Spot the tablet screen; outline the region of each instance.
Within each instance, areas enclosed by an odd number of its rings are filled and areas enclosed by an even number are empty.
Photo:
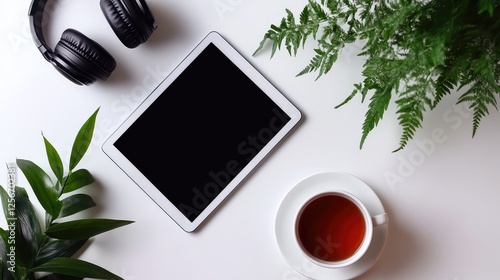
[[[259,85],[217,46],[210,41],[165,87],[159,87],[160,92],[154,93],[154,100],[150,102],[124,127],[112,141],[111,145],[177,209],[188,221],[193,222],[214,202],[229,185],[238,183],[277,142],[291,127],[292,116],[283,109],[283,102],[266,92],[265,87]]]

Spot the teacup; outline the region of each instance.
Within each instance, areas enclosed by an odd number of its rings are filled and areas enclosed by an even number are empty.
[[[371,243],[374,228],[387,223],[388,219],[386,212],[372,217],[363,202],[354,195],[348,192],[340,190],[323,193],[317,195],[304,202],[297,215],[295,225],[295,237],[306,257],[312,262],[325,267],[332,268],[342,268],[353,264],[357,261],[365,254]]]

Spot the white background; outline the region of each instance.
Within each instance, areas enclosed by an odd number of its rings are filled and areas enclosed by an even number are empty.
[[[0,162],[11,162],[18,158],[31,159],[48,171],[41,132],[58,149],[66,163],[77,129],[100,106],[92,147],[78,167],[89,169],[99,182],[86,189],[100,206],[86,213],[90,216],[134,220],[134,224],[97,236],[79,257],[96,263],[128,279],[301,279],[284,260],[274,239],[274,218],[282,198],[299,181],[318,172],[331,171],[348,172],[364,180],[378,194],[390,217],[388,242],[378,262],[358,279],[430,279],[441,280],[498,279],[500,212],[500,188],[499,183],[500,147],[499,113],[493,109],[483,120],[475,138],[471,139],[472,119],[466,108],[454,106],[457,96],[447,96],[434,111],[426,113],[423,127],[403,151],[392,153],[399,143],[400,130],[392,105],[380,124],[369,136],[363,149],[358,149],[366,105],[356,98],[340,109],[334,109],[352,90],[352,84],[360,81],[363,60],[355,55],[361,45],[348,46],[340,56],[332,71],[315,82],[315,74],[295,77],[313,55],[313,44],[307,44],[296,57],[290,57],[284,50],[271,59],[269,46],[256,56],[252,55],[271,23],[278,24],[288,8],[298,14],[307,0],[207,0],[195,1],[149,0],[148,5],[156,17],[159,27],[147,43],[133,50],[125,48],[115,36],[102,15],[97,1],[58,1],[46,22],[45,34],[49,45],[54,47],[64,29],[71,27],[79,30],[105,47],[116,59],[118,66],[108,81],[81,87],[69,82],[44,60],[33,44],[28,25],[29,0],[2,1],[0,7]],[[217,30],[302,111],[305,120],[260,166],[234,193],[198,232],[190,234],[184,232],[105,156],[100,147],[105,139],[208,32]],[[21,173],[18,184],[29,188]],[[6,175],[0,182],[5,187]],[[165,177],[169,167],[165,165]]]

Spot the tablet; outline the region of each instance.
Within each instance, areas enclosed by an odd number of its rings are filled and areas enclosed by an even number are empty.
[[[301,118],[301,112],[246,60],[218,33],[214,31],[208,34],[138,107],[103,144],[102,149],[134,182],[186,232],[193,232],[264,158],[297,124]]]

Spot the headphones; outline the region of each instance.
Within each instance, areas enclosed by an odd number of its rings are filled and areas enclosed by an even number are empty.
[[[42,27],[42,21],[44,10],[48,0],[33,0],[30,7],[29,14],[30,29],[35,44],[44,57],[48,61],[63,75],[77,85],[90,85],[98,79],[105,81],[116,67],[116,60],[100,45],[75,29],[68,29],[64,31],[59,42],[53,50],[47,45],[43,35]],[[155,20],[144,0],[100,0],[100,8],[115,34],[124,45],[129,48],[134,48],[146,41],[157,27]]]

